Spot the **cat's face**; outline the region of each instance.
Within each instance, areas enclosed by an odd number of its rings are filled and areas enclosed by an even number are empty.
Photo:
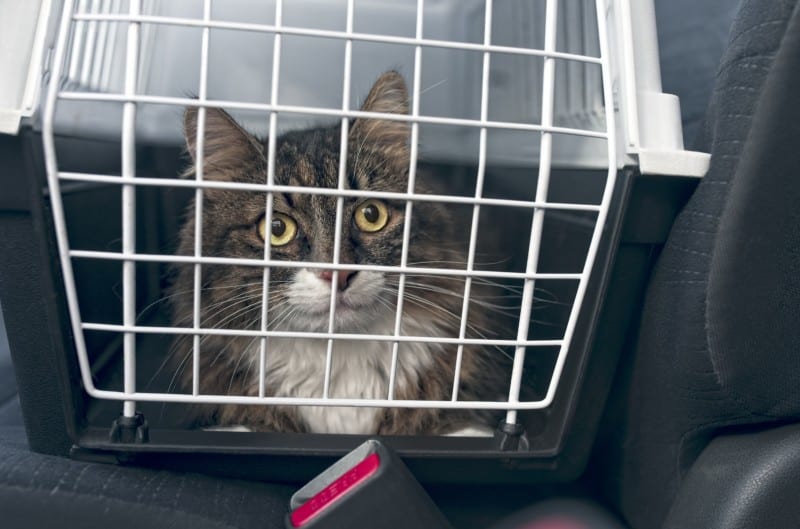
[[[265,225],[266,194],[240,191],[205,190],[203,202],[203,255],[263,259],[266,244],[270,245],[270,257],[276,260],[333,263],[338,198],[322,194],[274,193],[272,226]],[[399,275],[374,271],[331,271],[327,269],[271,267],[268,328],[275,330],[326,331],[328,327],[331,292],[334,281],[338,288],[335,321],[336,330],[350,332],[391,332],[391,328],[375,329],[376,325],[393,321]],[[351,122],[348,137],[348,161],[344,189],[407,193],[409,162],[409,124],[397,121],[357,119]],[[400,266],[406,202],[343,196],[341,208],[339,263]],[[221,110],[207,109],[204,139],[204,179],[262,184],[267,182],[267,143],[251,136]],[[276,139],[275,184],[311,188],[338,188],[341,126],[335,126],[288,133]],[[203,265],[203,325],[250,329],[260,323],[263,270],[258,267]],[[452,222],[440,205],[418,201],[413,208],[408,264],[444,262],[450,255],[447,250],[453,235]],[[386,73],[375,83],[361,110],[403,114],[408,112],[407,93],[404,82],[397,72]],[[194,208],[190,208],[188,221],[181,234],[180,253],[192,254],[194,242]],[[195,156],[197,110],[193,109],[186,112],[185,127],[189,151]],[[425,283],[426,278],[414,278],[415,283]],[[189,284],[189,276],[177,281]]]

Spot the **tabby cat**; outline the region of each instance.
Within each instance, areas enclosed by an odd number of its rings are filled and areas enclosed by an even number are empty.
[[[265,193],[206,189],[203,201],[202,255],[262,259],[265,243],[271,244],[271,259],[291,261],[332,262],[337,198],[320,194],[274,193],[272,225],[265,225]],[[268,330],[328,332],[331,285],[339,289],[334,320],[336,332],[393,335],[400,274],[375,272],[275,267],[270,269]],[[262,431],[381,434],[465,434],[491,431],[494,424],[490,414],[465,410],[309,406],[211,405],[203,407],[197,422],[202,425],[239,426]],[[410,125],[402,121],[358,118],[350,121],[345,189],[407,193],[410,158]],[[406,201],[344,197],[339,262],[399,266],[401,259]],[[203,264],[201,316],[203,328],[261,329],[263,269],[259,267]],[[206,180],[262,184],[267,181],[267,141],[251,135],[222,110],[209,108],[206,112],[204,143],[204,176]],[[275,184],[314,188],[337,188],[338,180],[341,125],[289,132],[276,139]],[[437,275],[407,275],[402,318],[402,335],[458,337],[464,279]],[[265,383],[267,396],[320,397],[323,393],[327,339],[271,338],[267,341]],[[201,342],[199,386],[202,394],[259,395],[259,337],[204,336]],[[388,393],[392,342],[335,340],[333,350],[329,397],[385,399]],[[450,400],[452,394],[457,345],[400,342],[394,399]],[[408,254],[409,266],[464,268],[466,245],[456,245],[469,230],[458,224],[444,205],[418,200],[413,207]],[[508,390],[506,358],[496,347],[464,346],[458,400],[505,400]],[[362,111],[408,114],[408,93],[401,75],[391,70],[377,80],[363,103]],[[171,294],[174,325],[192,326],[194,270],[192,266],[177,267]],[[476,279],[469,314],[468,337],[495,337],[500,324],[489,305],[476,301],[491,287]],[[184,337],[175,343],[182,385],[192,388],[191,337]],[[194,203],[180,232],[178,254],[194,255]],[[197,108],[185,111],[184,128],[189,153],[196,158]],[[421,172],[414,188],[417,193],[430,193],[429,178]]]

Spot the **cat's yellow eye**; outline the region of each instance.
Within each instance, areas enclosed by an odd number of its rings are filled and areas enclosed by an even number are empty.
[[[362,231],[371,233],[376,232],[384,228],[388,222],[389,216],[388,207],[382,201],[374,199],[370,199],[357,206],[354,216],[354,220],[358,228]]]
[[[274,212],[273,215],[271,229],[271,246],[282,246],[287,244],[295,238],[297,231],[297,223],[290,217],[281,213]],[[266,217],[262,217],[258,224],[258,232],[262,240],[266,240]]]

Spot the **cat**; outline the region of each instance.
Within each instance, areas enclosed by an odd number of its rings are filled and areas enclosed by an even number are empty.
[[[202,255],[261,259],[268,236],[273,260],[332,262],[337,198],[320,194],[274,193],[272,226],[264,223],[266,193],[206,189],[203,194]],[[273,266],[270,271],[268,330],[328,332],[331,283],[339,289],[334,320],[336,333],[394,334],[399,274],[370,271],[338,271]],[[205,405],[196,420],[199,425],[238,426],[264,431],[401,435],[418,434],[437,435],[493,431],[494,414],[483,411],[399,408],[233,405]],[[356,118],[349,123],[346,189],[407,193],[410,158],[410,124],[404,121]],[[406,201],[344,197],[339,262],[400,266]],[[263,271],[260,267],[202,264],[202,327],[260,330]],[[207,108],[205,117],[204,180],[264,184],[267,180],[267,141],[254,137],[222,109]],[[341,125],[288,132],[275,139],[275,184],[319,188],[338,187]],[[465,279],[437,275],[407,275],[402,318],[402,335],[458,337]],[[259,395],[259,337],[204,336],[201,342],[199,387],[202,394]],[[327,339],[269,338],[266,354],[265,387],[267,396],[322,397]],[[385,399],[388,391],[393,342],[334,340],[329,397]],[[451,400],[457,345],[400,342],[394,395],[396,399]],[[408,254],[408,266],[465,267],[466,249],[454,250],[454,241],[463,241],[465,229],[442,204],[417,200],[413,207]],[[506,400],[508,388],[508,361],[503,352],[490,346],[464,346],[458,397],[462,400]],[[391,70],[378,77],[360,109],[369,112],[408,114],[409,100],[405,82],[399,73]],[[493,288],[489,281],[474,279],[467,337],[496,338],[502,323],[489,304],[478,301]],[[177,267],[170,295],[174,325],[192,326],[194,267]],[[182,388],[192,388],[191,336],[175,341]],[[179,235],[178,255],[194,255],[194,202],[190,204]],[[190,107],[184,113],[184,131],[189,154],[195,162],[198,110]],[[432,192],[421,172],[414,188],[417,193]]]

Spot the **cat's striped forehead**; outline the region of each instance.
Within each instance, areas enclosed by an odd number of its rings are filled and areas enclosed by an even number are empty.
[[[275,182],[280,185],[315,188],[337,188],[339,184],[340,158],[340,125],[322,128],[297,134],[290,133],[279,139],[275,156]],[[356,137],[349,140],[348,161],[343,187],[349,189],[400,192],[405,192],[407,187],[407,161],[405,149],[401,152],[378,145],[372,145]],[[276,204],[290,209],[308,207],[318,209],[327,205],[335,205],[336,197],[301,193],[288,193],[276,195]]]

